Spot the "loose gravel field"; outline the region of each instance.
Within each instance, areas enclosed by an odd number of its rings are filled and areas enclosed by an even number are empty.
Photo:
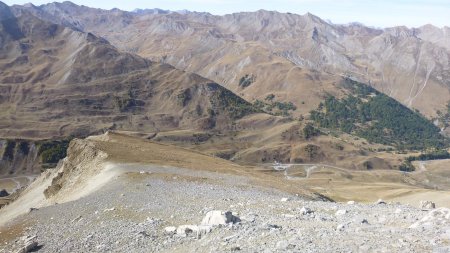
[[[78,200],[33,210],[19,218],[0,234],[0,252],[13,252],[23,243],[19,236],[37,236],[39,252],[450,252],[450,216],[447,209],[443,209],[443,214],[436,214],[426,222],[419,221],[431,211],[393,203],[366,204],[313,201],[272,189],[249,185],[245,177],[209,172],[158,166],[118,165],[123,167],[127,172],[115,177],[100,189]],[[182,234],[164,231],[166,227],[185,225],[199,225],[207,212],[212,210],[232,211],[241,221],[219,226],[214,226],[210,232],[199,234],[194,233]],[[16,238],[6,235],[16,232]]]

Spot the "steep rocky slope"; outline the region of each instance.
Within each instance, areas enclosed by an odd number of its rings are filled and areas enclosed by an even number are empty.
[[[119,48],[159,61],[167,62],[179,68],[200,74],[217,82],[251,100],[263,98],[272,91],[276,91],[281,99],[292,102],[299,106],[309,97],[317,98],[308,84],[330,79],[328,73],[348,76],[367,83],[408,106],[419,110],[428,117],[435,117],[437,110],[445,111],[445,105],[450,99],[448,79],[450,75],[449,58],[449,27],[438,28],[431,25],[410,29],[403,27],[380,29],[369,28],[359,24],[339,25],[330,24],[311,14],[302,15],[264,11],[216,16],[205,13],[132,13],[116,10],[107,11],[78,6],[68,2],[35,6],[14,6],[16,14],[28,9],[43,18],[93,32],[108,39]],[[253,84],[247,87],[239,86],[239,80],[246,75],[252,75],[256,77]],[[307,103],[303,107],[313,108],[317,103]]]

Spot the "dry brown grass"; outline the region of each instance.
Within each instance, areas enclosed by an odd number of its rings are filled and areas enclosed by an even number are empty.
[[[276,189],[287,192],[307,196],[314,196],[313,191],[337,201],[354,200],[364,202],[373,202],[380,198],[395,201],[404,201],[415,205],[428,196],[437,202],[440,206],[444,205],[442,197],[449,192],[431,190],[421,179],[422,175],[417,173],[406,174],[396,170],[363,170],[337,169],[326,167],[315,170],[309,179],[298,178],[293,180],[287,180],[281,172],[275,172],[268,167],[260,166],[250,166],[240,165],[193,150],[131,137],[125,134],[111,133],[104,136],[94,138],[97,147],[109,154],[109,160],[113,162],[129,163],[155,164],[236,175],[248,177],[250,185]],[[149,176],[172,180],[172,175],[158,174],[150,175]],[[301,170],[296,170],[290,176],[304,177],[305,173]],[[189,177],[181,180],[202,180],[201,178]],[[137,177],[137,174],[130,174],[129,177]]]
[[[93,138],[96,147],[108,154],[108,160],[112,162],[123,163],[135,163],[164,165],[183,168],[244,176],[249,178],[250,183],[259,186],[277,189],[309,197],[315,197],[312,193],[300,185],[287,181],[281,177],[268,175],[259,172],[257,167],[251,166],[242,166],[223,159],[209,156],[200,152],[165,144],[156,143],[138,138],[134,138],[123,134],[113,133],[109,133],[98,138]]]

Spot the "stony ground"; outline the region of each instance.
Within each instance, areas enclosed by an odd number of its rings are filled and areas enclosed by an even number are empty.
[[[132,172],[119,176],[95,193],[76,201],[56,205],[32,211],[18,220],[27,226],[20,235],[37,236],[40,252],[450,252],[450,216],[443,208],[443,214],[434,212],[431,218],[422,222],[419,221],[432,211],[419,209],[404,205],[389,203],[383,204],[338,203],[315,201],[310,201],[278,191],[251,186],[247,183],[245,178],[214,173],[151,167],[147,167],[144,173]],[[235,216],[240,217],[240,222],[213,227],[211,232],[202,234],[191,233],[183,234],[165,231],[165,227],[185,225],[199,225],[206,214],[212,210],[232,211]],[[13,238],[0,245],[0,252],[14,252],[23,240]]]

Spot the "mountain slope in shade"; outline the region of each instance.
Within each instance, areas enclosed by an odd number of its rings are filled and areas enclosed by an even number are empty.
[[[349,76],[357,80],[368,83],[379,90],[408,106],[419,110],[429,117],[434,117],[437,110],[444,110],[446,104],[450,99],[449,84],[450,70],[449,27],[439,28],[429,25],[412,29],[397,27],[382,29],[369,28],[359,24],[339,25],[330,24],[311,14],[299,15],[265,11],[238,13],[222,16],[216,16],[205,13],[138,14],[115,10],[108,11],[76,6],[67,2],[60,4],[54,3],[36,7],[34,13],[54,22],[66,23],[68,19],[80,29],[93,32],[106,38],[119,48],[158,61],[167,62],[179,68],[200,74],[217,82],[251,100],[262,99],[273,91],[280,92],[280,99],[290,101],[301,107],[303,100],[297,98],[310,91],[296,88],[299,83],[308,83],[308,78],[296,78],[296,84],[290,84],[289,76],[296,75],[298,68],[316,71],[316,76],[326,75]],[[239,79],[248,74],[257,76],[253,85],[245,88],[239,87]],[[14,10],[17,14],[29,7],[15,6]],[[309,110],[317,104],[309,104]]]

